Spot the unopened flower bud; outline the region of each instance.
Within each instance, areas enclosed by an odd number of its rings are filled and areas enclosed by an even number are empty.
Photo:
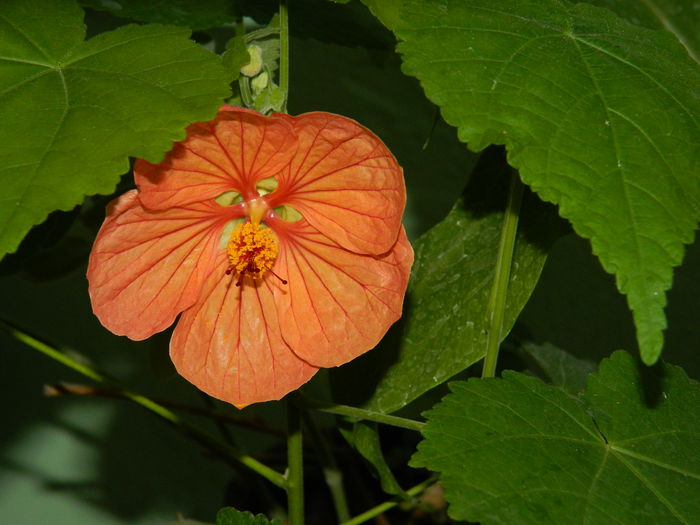
[[[242,74],[248,77],[254,77],[261,71],[263,63],[262,56],[262,50],[260,46],[254,45],[250,45],[247,49],[250,56],[250,62],[246,65],[240,68],[241,74]]]

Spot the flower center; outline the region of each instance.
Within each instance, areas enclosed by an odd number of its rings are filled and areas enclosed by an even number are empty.
[[[252,222],[244,222],[232,231],[227,246],[227,252],[230,266],[226,273],[236,272],[240,276],[236,286],[240,286],[244,276],[248,275],[255,279],[260,280],[267,271],[271,271],[278,254],[278,243],[271,229],[261,227],[260,223]],[[280,279],[284,285],[285,280]]]

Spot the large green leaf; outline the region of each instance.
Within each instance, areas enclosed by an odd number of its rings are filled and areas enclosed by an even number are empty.
[[[682,369],[668,365],[643,370],[630,354],[620,351],[601,363],[598,373],[590,376],[582,405],[560,389],[519,373],[506,372],[502,379],[474,379],[450,384],[452,391],[428,416],[424,437],[411,464],[441,472],[451,516],[484,524],[651,525],[700,524],[700,423],[700,383],[689,380]]]
[[[120,0],[116,1],[98,0],[79,0],[82,5],[93,9],[107,11],[116,16],[147,22],[178,25],[189,27],[193,29],[206,29],[234,22],[234,0]]]
[[[691,242],[700,210],[699,155],[700,69],[672,35],[631,25],[605,9],[558,0],[536,1],[508,0],[495,4],[489,0],[405,0],[395,32],[402,41],[398,49],[403,55],[405,72],[419,78],[428,97],[441,107],[445,120],[458,128],[460,138],[476,150],[494,142],[508,146],[510,163],[543,199],[559,204],[560,214],[570,220],[578,234],[588,238],[606,270],[616,275],[618,289],[626,295],[635,320],[640,351],[645,362],[654,363],[663,347],[665,293],[672,283],[672,270],[683,258],[683,244]]]
[[[493,148],[482,155],[464,195],[444,220],[417,240],[414,245],[416,256],[404,310],[403,324],[395,327],[379,348],[345,366],[330,371],[335,401],[359,405],[381,412],[392,412],[481,359],[485,352],[488,326],[486,310],[492,286],[502,224],[506,190],[510,171],[499,149]],[[560,224],[552,208],[544,205],[531,193],[524,201],[523,214],[515,247],[508,291],[503,335],[507,334],[536,284],[546,257],[546,252],[558,233]]]
[[[0,256],[14,250],[31,226],[41,221],[54,209],[68,210],[80,203],[85,195],[112,192],[120,174],[129,170],[128,155],[158,162],[174,141],[184,138],[184,129],[190,122],[212,119],[220,102],[230,93],[221,60],[190,41],[186,29],[161,26],[126,26],[84,41],[83,13],[74,2],[62,0],[8,0],[0,3],[0,123],[0,183],[3,187],[0,202]]]
[[[685,46],[696,62],[700,62],[700,7],[697,2],[673,0],[656,0],[652,1],[628,0],[585,0],[589,3],[610,9],[632,23],[655,29],[665,29],[673,33]]]

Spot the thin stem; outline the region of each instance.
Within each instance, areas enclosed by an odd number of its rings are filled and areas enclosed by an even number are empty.
[[[167,408],[140,394],[127,389],[117,380],[101,373],[91,366],[77,361],[65,353],[40,341],[5,322],[0,320],[0,328],[19,341],[83,375],[100,383],[108,385],[119,391],[120,395],[128,399],[164,419],[186,435],[230,462],[244,465],[267,479],[278,487],[285,488],[286,482],[284,476],[250,456],[243,454],[233,447],[220,441],[209,434],[184,421],[176,414]]]
[[[0,320],[0,328],[15,339],[53,359],[87,377],[101,383],[110,383],[111,381],[108,377],[98,372],[93,368],[74,359],[59,350],[52,347],[36,339],[30,335],[18,329],[4,321]]]
[[[246,108],[250,108],[254,107],[255,99],[250,88],[250,79],[243,74],[239,79],[239,85],[242,103]]]
[[[487,310],[487,317],[488,331],[486,351],[482,373],[482,377],[494,377],[495,373],[505,314],[506,300],[521,205],[523,192],[523,187],[517,171],[512,169],[508,198],[502,226],[499,249],[491,294]]]
[[[303,415],[305,426],[310,434],[318,453],[325,481],[330,491],[336,513],[337,518],[339,522],[349,520],[350,516],[343,483],[343,474],[336,461],[330,446],[327,441],[322,431],[318,426],[313,418],[306,410]]]
[[[323,412],[355,418],[363,420],[367,420],[420,432],[425,424],[419,421],[380,413],[345,405],[331,405],[315,400],[304,395],[300,395],[299,398],[304,405],[318,410]]]
[[[151,400],[164,407],[211,419],[218,423],[223,423],[229,425],[234,425],[281,437],[286,436],[286,431],[280,428],[271,426],[256,417],[249,417],[236,414],[223,413],[183,403],[175,402],[160,398],[151,397]],[[61,382],[44,385],[44,394],[51,397],[68,396],[86,396],[119,399],[127,399],[122,393],[116,390],[105,388],[98,388],[90,385]]]
[[[341,523],[340,525],[358,525],[364,523],[401,503],[406,500],[400,498],[396,498],[380,504],[351,519]],[[405,491],[407,494],[412,497],[421,493],[437,481],[437,477],[432,477]]]
[[[279,84],[284,94],[284,101],[282,105],[281,111],[287,113],[287,106],[289,87],[289,38],[288,21],[287,0],[280,0],[279,5],[279,19],[280,23],[279,38],[280,46],[279,69]]]
[[[270,36],[277,35],[279,34],[279,29],[277,28],[264,27],[250,32],[245,34],[245,43],[248,44],[252,43],[257,40],[266,38]]]
[[[301,419],[301,409],[295,405],[293,401],[287,400],[287,409],[288,433],[287,437],[288,467],[286,474],[286,485],[288,504],[288,525],[304,525],[304,500],[303,477],[303,450]]]

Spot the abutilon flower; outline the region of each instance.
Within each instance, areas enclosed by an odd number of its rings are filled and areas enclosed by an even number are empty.
[[[319,111],[293,117],[279,113],[268,117],[246,109],[223,106],[214,121],[193,124],[160,164],[138,160],[133,169],[138,190],[129,191],[108,205],[107,215],[92,249],[87,275],[93,310],[104,326],[114,333],[139,341],[167,328],[180,315],[170,343],[170,355],[179,373],[206,393],[239,406],[279,398],[308,381],[319,368],[342,365],[375,346],[391,324],[400,317],[413,254],[401,223],[406,197],[402,171],[391,152],[373,133],[348,118]]]

